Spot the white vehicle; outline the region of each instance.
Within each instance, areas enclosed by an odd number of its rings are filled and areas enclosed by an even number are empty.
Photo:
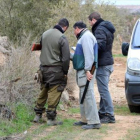
[[[128,55],[127,58],[127,65],[125,77],[125,91],[126,97],[130,111],[133,112],[140,112],[140,19],[138,19],[133,29],[132,36],[131,34],[131,39],[129,44],[127,43],[123,43],[122,46],[122,51],[123,55]]]

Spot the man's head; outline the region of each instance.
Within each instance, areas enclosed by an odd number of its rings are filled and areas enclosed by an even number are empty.
[[[74,31],[74,33],[77,37],[77,33],[78,35],[85,27],[86,29],[86,24],[81,21],[77,22],[73,25]]]
[[[63,18],[59,20],[58,25],[61,26],[64,32],[68,29],[69,25],[69,23],[67,19],[65,18]]]
[[[88,17],[90,25],[93,26],[97,21],[98,20],[102,17],[101,16],[99,13],[95,12],[94,12],[92,13],[88,16]]]

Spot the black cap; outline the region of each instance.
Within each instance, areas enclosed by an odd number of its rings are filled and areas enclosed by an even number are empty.
[[[86,24],[81,21],[77,22],[73,25],[73,29],[74,28],[78,27],[80,29],[88,27],[86,25]]]

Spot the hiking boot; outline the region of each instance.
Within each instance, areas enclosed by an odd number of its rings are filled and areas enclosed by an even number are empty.
[[[48,119],[47,122],[48,127],[49,126],[62,125],[64,123],[61,121],[52,120]]]
[[[84,125],[83,124],[82,129],[86,129],[84,130],[89,129],[99,129],[101,126],[101,124],[86,124],[88,125]]]
[[[105,114],[98,113],[99,117],[100,120],[106,116]]]
[[[41,121],[42,115],[38,114],[37,113],[33,121],[33,122],[38,123],[39,123],[40,119]]]
[[[76,122],[72,125],[77,126],[87,125],[87,123],[79,121],[80,122]]]
[[[102,123],[115,123],[115,119],[114,116],[108,115],[104,116],[100,121]]]

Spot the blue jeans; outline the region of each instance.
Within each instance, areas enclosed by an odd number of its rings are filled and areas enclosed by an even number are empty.
[[[110,93],[108,88],[109,80],[110,76],[113,71],[113,65],[110,65],[106,66],[99,66],[96,73],[96,78],[97,82],[98,90],[100,94],[100,98],[99,111],[100,114],[108,114],[114,116],[114,112],[113,105]]]

